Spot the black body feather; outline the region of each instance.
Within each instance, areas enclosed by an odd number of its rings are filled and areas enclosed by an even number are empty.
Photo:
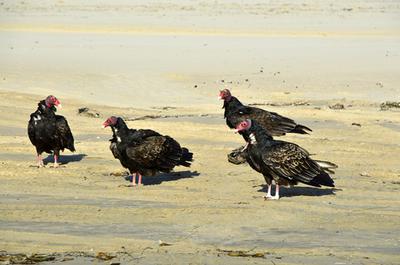
[[[267,183],[271,184],[273,179],[278,185],[294,185],[299,182],[317,187],[324,186],[334,187],[334,182],[327,172],[332,172],[332,168],[337,166],[328,162],[315,160],[311,159],[309,153],[304,149],[293,143],[275,140],[268,134],[263,127],[259,125],[256,121],[252,121],[251,129],[244,131],[244,135],[249,138],[249,144],[247,148],[247,161],[252,168],[263,175]]]
[[[125,123],[121,118],[118,118],[117,123],[111,126],[113,130],[113,138],[109,140],[111,141],[110,148],[115,158],[119,159],[123,167],[128,168],[131,173],[139,173],[143,175],[151,176],[156,174],[159,172],[169,172],[176,166],[183,165],[181,166],[190,167],[193,155],[188,149],[180,146],[179,143],[169,136],[164,136],[152,130],[141,130],[129,129]]]
[[[298,124],[292,119],[282,116],[277,113],[267,111],[259,108],[243,105],[236,97],[232,96],[227,100],[225,100],[223,105],[224,111],[224,117],[226,120],[227,127],[234,129],[238,123],[246,119],[250,119],[256,121],[261,126],[268,131],[271,136],[282,136],[288,133],[307,134],[313,130],[303,125]],[[238,148],[228,154],[228,161],[234,164],[241,164],[246,161],[247,151]],[[246,136],[240,133],[247,142]]]
[[[256,121],[257,123],[268,131],[270,135],[275,136],[282,136],[288,133],[307,134],[313,130],[303,125],[298,124],[293,120],[289,118],[282,116],[277,113],[264,110],[259,108],[248,106],[243,105],[235,96],[231,96],[229,101],[224,101],[224,116],[226,120],[226,124],[232,129],[236,128],[237,124],[246,119],[250,119]]]
[[[28,135],[31,142],[35,147],[38,155],[44,152],[58,155],[60,151],[64,151],[64,149],[68,149],[73,152],[75,151],[73,136],[67,121],[63,116],[55,114],[54,107],[47,107],[44,100],[38,103],[38,107],[36,111],[30,115],[30,119],[28,123]]]

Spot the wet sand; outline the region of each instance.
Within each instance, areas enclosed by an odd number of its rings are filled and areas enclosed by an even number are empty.
[[[399,6],[394,2],[370,3],[338,1],[334,6],[307,0],[305,8],[300,2],[286,2],[287,6],[272,6],[254,1],[258,11],[251,10],[252,5],[233,1],[224,1],[219,5],[178,2],[140,4],[121,1],[109,7],[97,2],[87,5],[78,1],[71,3],[42,1],[38,4],[6,2],[0,6],[1,15],[0,40],[0,169],[0,251],[11,253],[58,253],[56,261],[61,262],[66,255],[72,255],[63,264],[91,263],[98,252],[111,253],[124,264],[398,264],[400,248],[400,167],[398,155],[400,151],[400,118],[398,110],[381,111],[379,106],[382,101],[399,101],[400,69],[398,22]],[[242,139],[227,128],[223,119],[222,103],[216,100],[218,89],[228,87],[245,102],[288,116],[313,129],[312,135],[289,135],[282,138],[305,147],[319,159],[332,161],[339,165],[334,178],[337,187],[319,189],[302,185],[281,191],[283,196],[280,201],[264,201],[264,179],[246,165],[237,166],[227,163],[226,154],[243,143]],[[195,161],[191,168],[176,168],[174,173],[145,178],[143,187],[129,188],[124,171],[108,149],[110,129],[101,129],[101,123],[111,114],[133,119],[151,115],[162,118],[128,121],[132,128],[150,128],[172,136],[195,153]],[[64,108],[58,112],[67,117],[76,139],[76,153],[65,152],[61,159],[62,168],[51,168],[52,156],[46,159],[47,167],[39,169],[35,167],[34,150],[26,134],[27,122],[38,101],[51,92],[59,97]],[[100,112],[101,118],[80,117],[76,111],[81,107],[88,107]],[[236,250],[265,254],[263,258],[229,256],[227,251]],[[336,111],[327,106],[343,103],[346,109]],[[159,246],[159,239],[171,246]]]
[[[119,109],[103,106],[90,105],[106,117],[111,113],[117,113],[126,117],[171,113],[207,115],[202,117],[157,119],[129,122],[130,127],[149,128],[171,135],[194,152],[196,160],[190,170],[178,167],[175,173],[145,178],[143,187],[131,188],[123,186],[129,183],[124,177],[109,174],[123,172],[118,161],[114,160],[108,148],[109,130],[99,128],[104,118],[90,118],[77,115],[77,109],[88,104],[64,101],[64,109],[60,112],[67,117],[76,137],[77,152],[73,154],[66,152],[62,158],[63,166],[57,169],[51,168],[51,157],[46,168],[38,169],[34,167],[33,149],[24,131],[27,118],[39,96],[2,92],[1,115],[1,127],[12,131],[14,135],[2,135],[0,139],[1,150],[1,227],[2,241],[0,249],[15,252],[35,253],[83,251],[90,253],[127,251],[132,257],[119,254],[121,259],[142,264],[183,263],[244,263],[241,258],[229,257],[217,250],[249,250],[268,253],[265,258],[286,264],[315,264],[344,262],[348,264],[395,264],[398,257],[399,243],[399,166],[397,157],[393,155],[400,151],[398,130],[387,128],[386,124],[396,124],[400,122],[397,111],[379,111],[377,107],[354,106],[345,110],[332,110],[327,107],[304,106],[292,107],[269,107],[269,109],[292,116],[316,130],[309,136],[286,136],[287,140],[300,144],[321,159],[328,159],[340,165],[335,176],[336,189],[300,186],[283,190],[283,198],[278,202],[263,201],[263,178],[246,166],[235,166],[226,162],[226,153],[243,143],[240,138],[224,126],[220,111],[192,110],[180,109],[156,111],[133,109]],[[158,247],[158,240],[174,244],[167,247]],[[253,262],[262,264],[266,260],[253,258]],[[7,119],[9,112],[15,113],[13,120]],[[361,127],[351,125],[352,121],[360,123]],[[73,263],[82,259],[76,256]]]

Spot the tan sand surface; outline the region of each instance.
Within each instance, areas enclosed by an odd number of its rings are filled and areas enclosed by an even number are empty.
[[[379,106],[382,101],[400,101],[400,66],[399,3],[394,1],[219,1],[100,1],[0,1],[0,251],[11,253],[71,253],[73,259],[62,264],[86,264],[94,260],[93,255],[102,251],[118,255],[112,260],[130,264],[400,264],[400,114],[398,110],[381,111]],[[228,87],[242,100],[289,117],[313,129],[312,135],[288,135],[282,139],[300,144],[320,159],[332,161],[339,165],[334,178],[337,187],[319,189],[302,185],[284,190],[280,201],[263,201],[264,179],[245,165],[237,166],[227,163],[226,153],[244,143],[242,139],[227,128],[223,119],[222,103],[217,101],[218,89]],[[136,188],[125,187],[129,182],[118,173],[125,173],[108,148],[111,130],[101,128],[101,123],[112,114],[133,120],[127,124],[134,128],[150,128],[172,136],[195,153],[195,161],[191,168],[176,168],[174,173],[145,178],[144,186]],[[51,93],[60,98],[64,108],[58,112],[67,118],[76,139],[76,153],[65,152],[61,159],[62,168],[51,168],[52,157],[47,158],[48,166],[40,169],[35,167],[34,150],[26,134],[27,122],[38,101]],[[229,256],[227,251],[237,250],[266,254],[263,258]],[[88,107],[100,112],[100,119],[77,115],[79,107]],[[336,111],[327,106],[341,102],[346,109]],[[156,118],[134,120],[150,114]],[[159,240],[173,245],[160,247]]]

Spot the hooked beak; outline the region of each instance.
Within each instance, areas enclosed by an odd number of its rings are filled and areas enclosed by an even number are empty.
[[[54,104],[57,108],[62,109],[62,107],[61,102],[57,99],[56,98]]]

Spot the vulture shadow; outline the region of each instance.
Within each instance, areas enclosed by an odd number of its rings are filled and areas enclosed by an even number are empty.
[[[161,173],[154,176],[143,176],[142,180],[142,184],[145,185],[158,185],[162,183],[162,182],[171,181],[176,181],[181,179],[192,178],[200,175],[201,174],[196,171],[190,171],[186,170],[188,171],[182,171],[167,173]],[[124,176],[125,180],[130,181],[131,181],[131,176]]]
[[[82,159],[88,155],[84,154],[73,154],[71,155],[60,155],[58,160],[59,164],[64,165],[62,164],[67,164],[71,162],[78,162],[82,160]],[[49,163],[54,163],[54,156],[52,155],[48,155],[43,161],[45,165]]]
[[[291,187],[285,187],[281,186],[280,189],[280,196],[282,197],[286,197],[307,196],[319,196],[336,195],[335,193],[336,191],[340,191],[342,189],[330,188],[306,187],[299,186]],[[265,186],[261,189],[257,191],[262,192],[266,193],[267,191],[267,187]],[[275,184],[272,188],[272,193],[274,196],[275,188]]]

